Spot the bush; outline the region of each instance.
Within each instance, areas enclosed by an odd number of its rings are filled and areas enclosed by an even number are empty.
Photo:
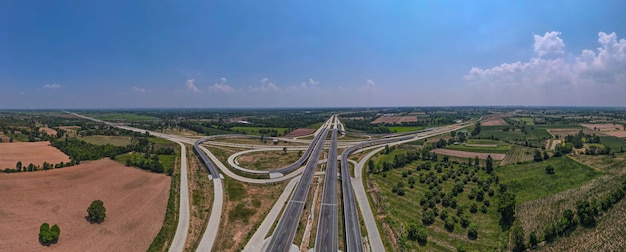
[[[468,232],[468,238],[473,240],[477,239],[477,225],[474,223],[473,223],[469,225]]]
[[[545,173],[548,174],[555,174],[554,167],[553,167],[550,165],[548,165],[545,169]]]
[[[104,221],[106,217],[106,209],[103,204],[104,203],[100,200],[96,200],[91,203],[87,210],[88,214],[88,216],[92,222],[100,223]]]
[[[450,232],[454,231],[455,222],[454,221],[452,217],[447,217],[445,221],[445,223],[444,225],[446,229]]]
[[[429,225],[435,222],[435,216],[433,211],[429,209],[423,212],[422,221],[424,225]]]
[[[58,239],[60,235],[60,229],[58,225],[54,225],[50,228],[48,223],[43,223],[40,227],[40,231],[39,236],[40,242],[45,243],[49,243],[58,240]]]
[[[536,247],[538,243],[538,239],[535,231],[532,231],[529,236],[529,242],[530,246],[534,248],[535,247]]]

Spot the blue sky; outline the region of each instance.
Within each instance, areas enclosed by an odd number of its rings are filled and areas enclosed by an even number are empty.
[[[134,108],[157,107],[267,107],[525,105],[626,106],[626,1],[301,1],[0,1],[0,108]]]

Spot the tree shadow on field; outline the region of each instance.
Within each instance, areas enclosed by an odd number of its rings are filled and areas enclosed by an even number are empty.
[[[43,246],[49,247],[50,246],[54,244],[57,244],[58,240],[58,238],[52,241],[48,242],[42,242],[44,241],[40,238],[42,237],[38,237],[39,243]]]
[[[98,222],[92,219],[91,219],[88,215],[84,217],[86,221],[90,223],[91,224],[101,224],[101,222]]]

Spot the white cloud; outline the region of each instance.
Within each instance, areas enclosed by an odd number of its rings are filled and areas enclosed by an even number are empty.
[[[61,87],[61,85],[59,84],[45,84],[43,87],[47,89],[60,89]]]
[[[319,81],[315,81],[314,79],[310,78],[309,80],[309,84],[312,86],[317,86],[319,83]]]
[[[269,80],[266,76],[265,78],[261,79],[261,85],[259,86],[253,87],[249,87],[249,90],[257,92],[257,91],[261,92],[270,91],[279,91],[280,89],[276,84],[270,81]]]
[[[226,93],[231,92],[234,90],[230,85],[226,84],[215,83],[215,84],[210,87],[209,89],[212,90],[224,92]]]
[[[535,50],[539,57],[533,57],[527,62],[504,63],[495,67],[483,69],[473,66],[464,78],[476,87],[483,87],[496,96],[509,97],[513,99],[524,99],[523,95],[544,95],[548,89],[556,91],[561,94],[592,99],[597,99],[597,102],[623,102],[622,98],[618,99],[617,94],[624,94],[626,90],[626,40],[617,38],[615,33],[608,34],[603,32],[598,33],[598,41],[601,46],[596,50],[583,50],[579,56],[563,55],[558,57],[547,59],[540,56],[562,52],[563,42],[558,36],[560,32],[551,32],[542,37],[535,36]],[[568,102],[564,97],[561,101],[562,105]],[[549,99],[559,98],[555,96]],[[576,102],[570,100],[569,103]]]
[[[139,87],[135,86],[133,86],[132,89],[134,92],[141,93],[145,93],[146,91],[146,89],[144,88]]]
[[[376,83],[371,79],[367,79],[366,82],[365,87],[368,88],[374,88],[376,87]]]
[[[231,92],[234,90],[230,85],[226,84],[227,79],[223,77],[221,78],[220,79],[220,83],[214,83],[211,87],[210,85],[209,90],[225,92],[226,93]]]
[[[193,92],[197,92],[195,93],[201,92],[199,88],[195,85],[195,79],[190,79],[186,81],[186,85],[185,85],[188,91],[189,90]]]
[[[534,39],[535,41],[534,46],[534,50],[537,55],[542,56],[552,54],[560,54],[565,53],[563,49],[565,46],[563,40],[558,36],[562,34],[559,32],[553,31],[551,32],[546,32],[544,36],[534,35]]]

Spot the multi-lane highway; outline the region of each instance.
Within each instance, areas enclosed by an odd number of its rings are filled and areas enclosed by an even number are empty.
[[[300,180],[291,198],[284,211],[272,236],[267,250],[272,252],[279,251],[285,252],[290,250],[302,213],[317,165],[320,154],[323,148],[323,144],[328,134],[328,129],[324,127],[315,141],[315,146]]]
[[[315,247],[315,251],[337,251],[338,236],[337,181],[337,134],[345,129],[334,115],[316,131],[315,136],[302,157],[291,165],[273,170],[278,173],[290,173],[280,178],[258,179],[243,177],[232,172],[207,149],[201,143],[219,138],[240,137],[242,136],[217,136],[205,137],[198,140],[118,125],[72,113],[77,116],[125,129],[141,132],[148,132],[153,135],[171,140],[181,144],[183,162],[181,162],[181,208],[178,226],[170,251],[182,251],[185,243],[189,220],[189,208],[186,178],[186,161],[184,143],[193,144],[196,153],[207,167],[211,176],[214,180],[214,189],[215,197],[211,214],[207,228],[200,242],[198,251],[207,251],[211,250],[217,234],[222,212],[222,187],[220,171],[227,176],[247,183],[272,183],[294,178],[290,184],[292,189],[297,180],[297,176],[303,172],[270,240],[266,251],[289,251],[291,247],[308,194],[321,152],[328,134],[329,128],[333,128],[322,196],[322,204],[319,215]],[[446,133],[467,126],[468,122],[458,125],[446,126],[400,136],[396,135],[381,139],[361,142],[347,148],[341,155],[341,169],[344,221],[345,251],[364,251],[355,198],[358,199],[368,233],[371,247],[374,251],[384,250],[361,180],[362,165],[373,153],[368,154],[355,168],[356,182],[352,185],[347,157],[356,150],[378,147],[388,144],[393,145]],[[267,220],[263,222],[265,234],[278,214],[282,202],[277,202]],[[259,248],[258,244],[263,236],[255,238],[251,248]],[[286,198],[289,192],[285,192],[281,198]],[[300,168],[307,158],[306,167]]]
[[[325,175],[323,191],[316,236],[315,249],[317,251],[333,252],[338,251],[338,219],[337,184],[337,130],[336,128],[332,130],[332,135]]]

